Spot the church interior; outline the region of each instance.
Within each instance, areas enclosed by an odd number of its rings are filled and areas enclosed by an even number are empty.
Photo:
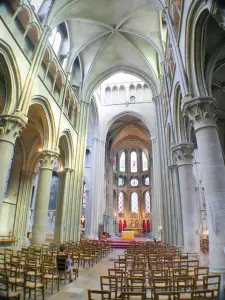
[[[139,299],[166,300],[225,299],[225,118],[225,79],[225,4],[222,0],[4,0],[0,4],[0,299],[73,299],[84,300]]]

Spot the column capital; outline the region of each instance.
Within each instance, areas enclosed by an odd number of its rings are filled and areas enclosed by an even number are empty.
[[[25,127],[27,121],[25,118],[14,116],[4,115],[0,117],[0,140],[3,141],[10,142],[8,143],[14,144],[16,140],[16,139],[19,135],[23,127]]]
[[[192,144],[185,143],[183,144],[179,144],[172,147],[173,155],[178,167],[184,165],[192,165],[193,156],[193,152],[194,148]]]
[[[203,128],[209,127],[213,127],[217,128],[216,119],[216,114],[215,109],[216,111],[217,104],[215,99],[211,97],[202,97],[194,98],[190,99],[189,97],[185,98],[182,101],[182,106],[181,108],[184,116],[188,116],[193,126],[194,126],[195,132]]]
[[[53,170],[54,166],[55,163],[58,158],[58,152],[51,151],[47,150],[44,150],[41,154],[41,160],[40,158],[41,165],[40,169],[46,169]]]
[[[178,166],[174,164],[175,165],[172,165],[168,166],[168,169],[172,171],[177,170]]]

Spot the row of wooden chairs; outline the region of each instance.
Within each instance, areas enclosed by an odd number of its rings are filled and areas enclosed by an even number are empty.
[[[23,291],[24,298],[25,300],[28,293],[31,300],[31,295],[34,295],[34,300],[40,294],[44,300],[45,291],[51,283],[51,292],[54,293],[54,285],[57,285],[57,292],[59,291],[60,283],[60,279],[63,277],[65,284],[69,271],[66,262],[66,256],[58,256],[59,248],[61,244],[52,244],[48,245],[42,245],[42,247],[25,247],[15,253],[12,249],[4,249],[4,253],[0,253],[0,297],[7,299],[13,298],[20,299],[21,291]],[[73,261],[73,272],[75,279],[78,277],[78,272],[80,263],[84,268],[88,262],[90,268],[92,265],[100,260],[111,251],[111,246],[107,243],[91,243],[87,242],[77,243],[70,242],[66,243],[66,254],[70,255]]]
[[[174,247],[169,247],[169,245],[158,244],[132,243],[125,252],[124,255],[118,255],[118,261],[114,261],[114,268],[108,269],[108,276],[100,276],[100,282],[101,290],[88,291],[89,300],[102,299],[139,299],[170,300],[180,299],[184,300],[203,299],[218,299],[220,288],[220,274],[209,274],[209,267],[200,267],[199,262],[198,255],[191,253],[183,253]]]

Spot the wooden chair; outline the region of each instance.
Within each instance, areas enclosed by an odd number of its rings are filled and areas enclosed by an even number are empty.
[[[88,289],[88,300],[111,300],[111,291],[101,290],[92,290]]]
[[[18,292],[12,292],[10,286],[9,282],[8,281],[8,277],[4,275],[1,274],[0,277],[0,299],[16,299],[20,300],[20,293]]]
[[[22,266],[21,268],[20,262],[20,258],[17,256],[11,256],[9,273],[8,281],[12,286],[12,288],[15,287],[15,291],[16,290],[18,286],[24,286],[24,270]]]
[[[136,292],[145,293],[145,277],[127,277],[126,279],[126,283],[123,289],[126,292]]]
[[[59,274],[58,276],[56,268],[53,263],[45,262],[41,264],[43,265],[42,266],[41,269],[42,273],[43,283],[45,283],[45,287],[47,290],[48,286],[48,282],[52,283],[51,284],[51,291],[53,295],[54,287],[54,282],[58,283],[57,284],[57,291],[59,291]]]
[[[110,268],[108,270],[108,275],[111,276],[116,276],[118,279],[118,290],[122,291],[122,288],[125,282],[125,275],[124,271],[120,269]]]
[[[200,268],[195,268],[194,270],[195,286],[197,288],[204,289],[204,285],[203,280],[204,276],[208,276],[209,274],[209,268],[207,267],[198,267]]]
[[[220,274],[215,274],[213,275],[204,276],[203,279],[203,285],[205,290],[210,290],[214,292],[214,297],[219,297],[220,286],[221,282],[221,278]]]
[[[185,300],[191,300],[192,298],[192,291],[194,290],[195,286],[195,282],[193,277],[177,277],[176,280],[176,288],[177,290],[180,294],[180,299]]]
[[[26,264],[24,270],[24,300],[25,300],[26,294],[28,290],[30,299],[32,292],[34,292],[34,299],[36,300],[37,297],[37,293],[41,292],[42,296],[42,299],[44,300],[44,286],[41,281],[42,281],[42,273],[39,271],[41,270],[34,265],[32,265]]]
[[[115,276],[100,276],[100,280],[101,290],[110,290],[111,292],[111,299],[115,299],[116,300],[118,296],[118,278]]]

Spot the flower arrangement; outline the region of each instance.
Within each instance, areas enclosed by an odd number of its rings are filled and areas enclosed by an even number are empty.
[[[159,225],[158,230],[161,234],[163,230],[163,227],[161,226],[160,227]]]

